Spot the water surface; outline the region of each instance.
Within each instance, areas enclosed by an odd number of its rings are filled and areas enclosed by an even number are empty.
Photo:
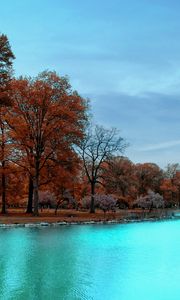
[[[0,299],[7,300],[12,299],[17,300],[21,299],[28,300],[54,300],[58,299],[63,300],[90,299],[107,300],[180,300],[180,221],[169,221],[165,222],[154,222],[112,225],[81,225],[41,228],[24,228],[0,229]]]

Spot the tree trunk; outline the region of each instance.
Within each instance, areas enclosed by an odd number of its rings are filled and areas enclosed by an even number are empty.
[[[2,209],[1,213],[4,214],[6,214],[6,185],[5,170],[5,161],[2,161],[2,179],[1,177],[2,183],[1,181],[2,185]]]
[[[28,203],[26,213],[33,213],[32,207],[33,201],[33,181],[30,175],[29,178],[29,184],[28,199]]]
[[[33,184],[34,196],[33,194],[34,198],[34,216],[38,216],[39,214],[39,200],[38,185],[38,176],[35,176],[33,180]]]
[[[5,138],[4,125],[2,121],[1,126],[1,136],[2,140],[1,145],[2,157],[1,155],[2,171],[1,180],[2,196],[2,214],[6,214],[6,184],[5,167]]]
[[[153,203],[152,201],[149,209],[149,214],[153,209]]]
[[[62,201],[58,200],[55,208],[55,215],[57,215],[57,211],[61,202]]]
[[[178,185],[178,210],[180,207],[180,187]]]
[[[91,182],[91,198],[90,209],[90,213],[95,213],[95,198],[94,200],[95,194],[95,183],[93,182]]]

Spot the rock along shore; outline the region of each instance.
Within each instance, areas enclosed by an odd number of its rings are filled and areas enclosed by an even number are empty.
[[[123,224],[130,223],[145,222],[150,221],[148,222],[157,221],[162,221],[180,219],[180,218],[179,218],[172,216],[170,217],[151,218],[137,219],[130,219],[110,220],[99,220],[79,221],[70,221],[50,222],[44,222],[24,223],[16,223],[6,224],[0,223],[0,228],[9,228],[24,227],[28,228],[47,227],[52,227],[70,225],[93,225],[100,224],[104,225],[113,224]]]

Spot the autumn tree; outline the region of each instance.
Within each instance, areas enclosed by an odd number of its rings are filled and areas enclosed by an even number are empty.
[[[71,147],[68,147],[66,143],[61,143],[61,148],[56,151],[56,156],[52,155],[50,159],[47,160],[41,171],[39,178],[39,187],[40,189],[45,187],[51,190],[56,196],[58,203],[60,203],[63,197],[61,197],[66,189],[73,189],[73,183],[76,177],[79,170],[79,159],[74,151]],[[26,213],[32,213],[33,193],[33,180],[31,174],[29,177],[28,201]]]
[[[76,198],[75,188],[75,184],[77,184],[79,172],[79,158],[78,158],[76,153],[69,149],[69,151],[68,152],[68,148],[64,153],[62,149],[61,157],[57,157],[59,162],[54,164],[54,161],[48,161],[46,165],[46,168],[43,168],[43,172],[41,173],[40,180],[40,186],[43,187],[45,186],[49,190],[54,193],[54,194],[56,198],[56,207],[55,212],[56,214],[58,209],[64,201],[67,191],[71,194],[73,198]]]
[[[20,167],[17,165],[10,162],[8,162],[7,170],[6,175],[6,204],[9,208],[9,206],[14,207],[19,207],[23,205],[24,205],[24,199],[26,198],[27,192],[27,187],[28,183],[26,174],[24,170]]]
[[[136,175],[138,186],[138,192],[139,196],[141,195],[145,195],[149,189],[154,190],[152,191],[158,192],[160,191],[160,187],[161,181],[163,177],[163,172],[158,165],[157,165],[153,163],[145,163],[141,164],[136,164]]]
[[[177,170],[172,179],[172,183],[175,187],[177,192],[176,194],[177,204],[178,208],[180,208],[180,171],[178,170]]]
[[[176,172],[180,170],[180,165],[177,163],[170,164],[170,162],[165,168],[165,170],[163,176],[166,178],[173,179],[173,178],[176,174]]]
[[[64,77],[60,77],[54,72],[44,72],[35,78],[22,78],[12,81],[12,91],[13,107],[9,113],[7,121],[11,129],[11,137],[16,143],[15,162],[27,170],[33,180],[34,198],[34,214],[38,216],[38,209],[39,199],[38,195],[39,187],[39,181],[41,173],[48,161],[59,163],[59,159],[62,148],[64,153],[69,149],[73,152],[73,145],[79,143],[83,136],[84,124],[86,117],[86,101],[71,89],[68,79]]]
[[[165,199],[166,198],[168,206],[169,205],[175,205],[179,207],[180,205],[180,165],[177,163],[170,164],[170,162],[165,168],[165,169],[163,173],[163,180],[161,186],[162,187],[160,187],[164,194]]]
[[[134,196],[137,183],[136,180],[134,164],[126,157],[120,156],[115,156],[106,163],[103,167],[102,177],[106,192],[109,193],[114,194],[118,196],[127,197],[129,194],[132,198]]]
[[[96,125],[94,128],[89,129],[84,139],[79,148],[79,153],[83,161],[84,168],[89,182],[91,187],[91,201],[90,212],[93,213],[95,212],[94,199],[96,185],[101,182],[101,169],[103,162],[109,159],[115,154],[122,153],[126,146],[125,142],[123,138],[119,136],[117,129],[114,128],[110,129],[105,129],[104,127]]]
[[[166,206],[171,206],[176,204],[176,199],[175,195],[177,195],[177,190],[178,190],[176,186],[171,178],[163,178],[162,183],[161,181],[160,189],[162,192],[163,196],[166,201]]]
[[[1,33],[0,38],[0,157],[1,169],[1,173],[2,207],[2,213],[6,213],[6,168],[7,170],[6,165],[7,161],[8,153],[7,147],[9,148],[9,145],[7,146],[8,142],[8,136],[7,134],[8,128],[7,124],[5,120],[7,112],[7,108],[10,104],[10,82],[12,74],[12,67],[13,59],[15,58],[10,46],[7,36]]]

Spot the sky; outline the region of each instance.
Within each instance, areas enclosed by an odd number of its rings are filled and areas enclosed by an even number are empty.
[[[0,0],[0,32],[7,35],[16,58],[14,63],[15,75],[29,75],[34,76],[46,69],[58,71],[59,75],[68,75],[71,84],[82,96],[91,99],[91,108],[94,118],[94,122],[109,127],[115,127],[120,130],[120,134],[130,144],[125,153],[134,163],[152,162],[164,167],[169,163],[180,163],[180,27],[180,1],[176,0],[77,0]]]

